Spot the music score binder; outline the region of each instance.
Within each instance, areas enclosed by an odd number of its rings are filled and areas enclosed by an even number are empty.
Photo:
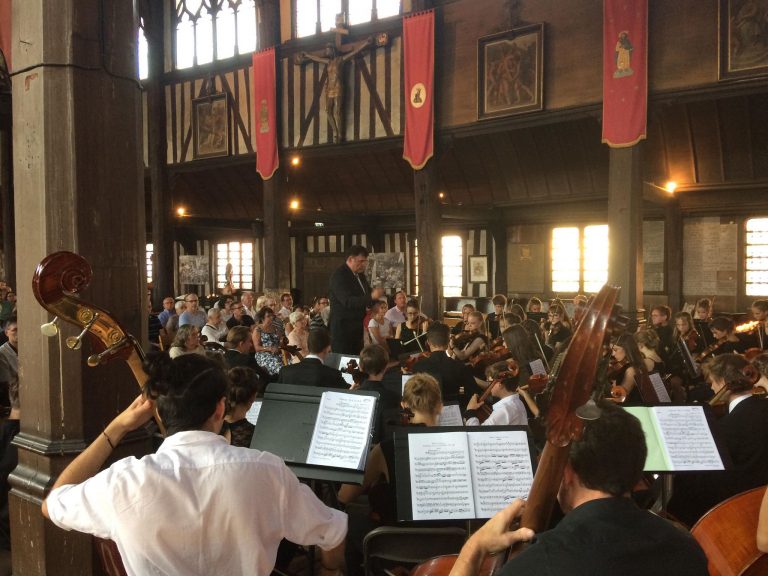
[[[250,447],[280,456],[299,478],[361,484],[369,451],[375,408],[379,396],[377,392],[361,391],[354,392],[299,385],[271,383],[266,390]],[[354,457],[356,464],[351,466],[339,462],[346,450],[359,452],[359,458]],[[327,408],[325,421],[317,418],[322,403]],[[347,408],[352,411],[340,415],[339,410]],[[350,461],[353,453],[348,453],[346,460]]]
[[[431,520],[464,520],[489,518],[517,498],[527,498],[533,480],[534,468],[532,444],[525,426],[486,426],[470,428],[420,427],[401,428],[395,432],[395,452],[397,515],[398,521]]]

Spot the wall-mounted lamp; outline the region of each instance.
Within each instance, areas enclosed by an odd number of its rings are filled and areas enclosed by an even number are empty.
[[[301,163],[301,158],[298,156],[293,156],[290,161],[292,167],[298,167]]]
[[[177,208],[176,211],[177,216],[182,217],[186,216],[187,214],[186,209],[183,207],[181,206]]]
[[[673,194],[677,188],[678,185],[676,181],[670,180],[665,183],[664,188],[668,193]]]
[[[298,210],[300,206],[300,201],[296,198],[295,198],[290,201],[289,208],[292,210]]]

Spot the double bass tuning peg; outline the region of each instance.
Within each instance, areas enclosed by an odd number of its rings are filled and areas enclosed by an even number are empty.
[[[57,315],[53,320],[47,323],[41,324],[40,328],[42,335],[50,338],[55,336],[58,332],[58,325],[59,319]]]

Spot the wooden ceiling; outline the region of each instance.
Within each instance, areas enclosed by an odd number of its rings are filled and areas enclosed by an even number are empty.
[[[444,204],[458,210],[526,206],[605,198],[607,194],[608,148],[601,143],[598,112],[576,119],[543,125],[500,130],[491,123],[484,135],[475,127],[469,135],[456,131],[443,133],[437,145],[437,192],[444,192]],[[661,104],[651,109],[645,158],[645,180],[656,185],[674,178],[683,190],[768,181],[768,93],[699,101]],[[303,208],[291,219],[312,220],[373,215],[413,215],[413,172],[402,158],[402,140],[393,139],[366,145],[346,145],[301,151],[301,164],[297,167],[288,166],[289,156],[282,159],[285,167],[281,171],[286,201],[297,196]],[[183,205],[191,216],[246,224],[262,218],[262,183],[255,170],[253,157],[188,165],[171,172],[173,207]]]

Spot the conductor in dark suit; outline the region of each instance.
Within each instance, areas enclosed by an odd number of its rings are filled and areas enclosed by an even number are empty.
[[[329,286],[330,314],[330,327],[332,342],[331,346],[334,353],[350,354],[355,355],[359,354],[363,346],[363,321],[367,309],[372,303],[382,297],[384,291],[380,288],[371,289],[364,273],[366,269],[368,260],[368,251],[365,247],[358,245],[353,245],[350,249],[345,263],[338,268],[331,276]]]
[[[449,343],[450,331],[447,325],[437,322],[432,322],[429,326],[427,332],[427,340],[431,353],[429,357],[417,361],[413,367],[413,373],[427,373],[433,376],[440,383],[443,400],[448,401],[459,400],[463,405],[474,393],[483,393],[476,383],[470,368],[465,364],[448,356],[446,352]],[[463,393],[459,393],[463,387]]]
[[[282,383],[315,386],[329,388],[348,389],[349,385],[344,380],[340,371],[324,365],[324,359],[330,351],[331,338],[326,328],[319,328],[309,332],[307,345],[309,353],[301,362],[282,367],[279,373],[278,382]]]

